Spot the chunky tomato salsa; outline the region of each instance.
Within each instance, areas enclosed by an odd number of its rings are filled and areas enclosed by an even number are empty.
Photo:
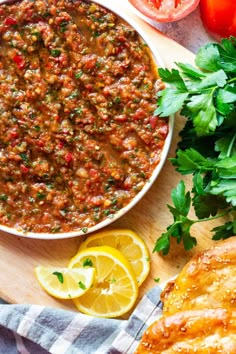
[[[58,233],[80,230],[84,231],[108,217],[112,218],[115,213],[129,203],[147,182],[159,162],[161,153],[168,131],[168,121],[153,115],[156,104],[156,95],[161,86],[147,46],[133,28],[113,13],[90,1],[48,0],[25,0],[18,3],[0,6],[0,224],[15,228],[22,231]]]

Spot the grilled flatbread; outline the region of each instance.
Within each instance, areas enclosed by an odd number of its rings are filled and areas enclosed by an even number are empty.
[[[177,313],[171,316],[163,317],[151,325],[146,331],[143,336],[135,354],[180,354],[236,354],[236,312],[233,312],[222,309],[209,309],[207,310],[185,311]]]
[[[223,308],[236,311],[236,237],[232,237],[224,241],[220,241],[217,245],[210,249],[197,254],[188,262],[175,280],[168,283],[161,295],[161,299],[164,305],[163,312],[163,316],[168,316],[177,312],[181,311],[214,308]]]

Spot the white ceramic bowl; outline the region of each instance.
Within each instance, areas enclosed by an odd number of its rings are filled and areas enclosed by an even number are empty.
[[[96,231],[107,226],[124,215],[139,202],[150,188],[158,176],[165,162],[168,153],[172,138],[173,132],[174,122],[174,118],[172,115],[169,119],[169,132],[164,145],[161,155],[161,159],[159,163],[154,170],[152,176],[146,183],[142,189],[132,200],[132,201],[123,208],[116,212],[113,216],[113,218],[108,218],[91,227],[87,229],[86,235]],[[134,28],[139,34],[143,39],[150,49],[153,56],[154,61],[158,67],[163,67],[163,63],[159,54],[159,53],[154,46],[150,38],[135,20],[134,18],[127,13],[125,13],[119,8],[119,4],[115,1],[109,2],[102,0],[92,0],[112,11],[116,14],[122,18]],[[77,236],[83,236],[86,234],[81,230],[63,233],[41,233],[25,232],[12,228],[6,226],[0,225],[0,230],[9,233],[19,236],[24,237],[36,239],[62,239],[69,238]]]

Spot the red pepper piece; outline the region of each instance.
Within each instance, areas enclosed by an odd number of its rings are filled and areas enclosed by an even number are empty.
[[[91,168],[89,172],[90,176],[94,178],[97,178],[98,176],[98,171],[95,169]]]
[[[161,126],[158,130],[158,134],[161,138],[165,139],[167,137],[168,131],[168,126],[166,125]]]
[[[15,139],[19,137],[19,133],[15,131],[11,131],[10,134],[10,138]]]
[[[58,144],[58,148],[61,149],[64,147],[65,143],[62,141],[61,140]]]
[[[85,86],[88,91],[91,92],[93,88],[92,84],[86,84]]]
[[[20,167],[22,172],[24,173],[28,173],[29,169],[28,167],[27,167],[23,164],[21,164]]]
[[[43,147],[45,146],[45,142],[42,140],[38,140],[37,143],[38,146],[42,148]]]
[[[23,69],[25,65],[25,63],[24,59],[21,55],[17,54],[13,57],[13,61],[15,62],[19,69]]]
[[[137,110],[133,115],[133,119],[136,120],[140,120],[144,118],[146,114],[147,113],[143,110],[145,109],[139,108]]]
[[[151,116],[150,119],[150,125],[152,129],[155,129],[157,125],[157,116]]]
[[[4,22],[4,24],[8,26],[15,25],[17,24],[17,22],[14,18],[10,17],[7,17]]]
[[[65,156],[65,160],[68,164],[69,163],[73,160],[73,156],[71,152],[68,152]]]

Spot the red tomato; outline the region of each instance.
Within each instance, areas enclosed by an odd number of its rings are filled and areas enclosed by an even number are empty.
[[[20,167],[22,172],[24,173],[28,173],[29,172],[29,168],[27,167],[23,164],[21,164]]]
[[[13,60],[17,65],[19,69],[23,69],[25,65],[25,62],[22,56],[17,54],[13,57]]]
[[[4,22],[4,24],[8,26],[15,25],[17,24],[17,22],[14,18],[10,17],[7,17]]]
[[[73,154],[70,152],[68,152],[65,156],[65,160],[68,164],[69,163],[73,160]]]
[[[203,24],[207,30],[214,38],[219,39],[223,37],[236,36],[236,0],[200,0],[200,12]]]
[[[198,6],[199,0],[129,0],[130,3],[138,10],[146,16],[151,19],[158,22],[172,22],[177,21],[188,15],[190,13]]]

